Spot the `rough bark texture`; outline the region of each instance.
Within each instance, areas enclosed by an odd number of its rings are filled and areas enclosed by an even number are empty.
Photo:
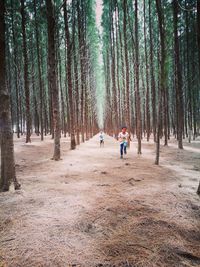
[[[174,55],[175,73],[175,77],[176,95],[177,115],[177,131],[178,147],[181,149],[183,149],[182,139],[183,137],[183,125],[184,121],[183,116],[183,100],[182,81],[181,69],[180,60],[179,41],[178,36],[178,31],[177,27],[178,21],[178,4],[177,0],[174,0],[173,2],[173,6],[174,26]]]
[[[138,145],[138,149],[137,153],[140,154],[141,154],[141,132],[141,124],[142,126],[141,117],[141,112],[140,101],[139,82],[139,48],[138,29],[138,2],[139,1],[135,0],[135,83],[136,89],[135,87],[136,95],[136,104],[137,122],[136,120],[137,128],[137,133]]]
[[[70,35],[69,31],[68,20],[67,8],[66,1],[63,6],[64,10],[65,29],[66,38],[67,54],[67,72],[68,90],[69,100],[70,118],[70,130],[71,144],[71,148],[72,150],[76,148],[75,135],[75,131],[74,126],[75,128],[74,117],[74,113],[73,98],[72,89],[73,91],[72,84],[72,76],[71,72],[72,60],[72,43],[70,39]]]
[[[147,137],[147,141],[149,141],[150,135],[150,115],[149,98],[149,68],[148,59],[147,46],[147,42],[146,21],[146,14],[145,9],[146,11],[146,5],[145,0],[143,0],[144,2],[143,1],[144,19],[144,33],[145,51],[145,56],[146,74],[146,103],[145,107],[146,111],[146,127]]]
[[[160,40],[161,57],[160,70],[160,82],[158,87],[159,89],[159,98],[158,117],[157,125],[156,146],[156,157],[155,164],[157,165],[159,164],[160,146],[161,128],[162,130],[161,121],[163,113],[162,104],[162,100],[165,92],[166,80],[166,72],[165,68],[166,60],[165,41],[165,32],[164,23],[163,12],[160,0],[156,0],[156,4],[158,19],[159,30]],[[159,87],[160,85],[160,89]]]
[[[126,75],[126,120],[127,126],[128,128],[129,136],[131,135],[130,128],[130,97],[129,74],[129,62],[128,57],[127,40],[127,0],[125,0],[123,1],[124,13],[123,20],[124,38],[124,51],[125,57]],[[128,145],[130,146],[130,141],[129,139]]]
[[[84,47],[84,43],[83,30],[84,24],[83,26],[82,19],[83,15],[81,11],[81,5],[80,0],[77,0],[77,8],[78,26],[78,33],[79,47],[80,59],[81,77],[81,100],[80,98],[81,106],[81,134],[82,142],[86,141],[85,140],[84,131],[85,126],[84,109],[84,93],[86,84],[85,80],[84,69],[84,51],[83,53]]]
[[[42,81],[41,64],[40,50],[39,39],[38,22],[37,13],[36,4],[36,0],[34,0],[34,7],[35,25],[35,31],[37,54],[38,70],[39,78],[39,82],[40,100],[40,120],[41,138],[42,142],[44,138],[44,133],[43,116],[43,88]]]
[[[25,11],[24,0],[21,0],[21,9],[22,25],[22,29],[23,45],[23,49],[24,67],[24,87],[25,91],[26,107],[26,143],[31,142],[30,135],[31,137],[31,123],[30,104],[30,97],[29,86],[28,62],[27,46],[26,31],[26,22]]]
[[[151,90],[152,108],[152,123],[154,139],[154,143],[156,140],[156,126],[157,122],[156,117],[156,100],[155,83],[154,66],[154,57],[153,53],[154,49],[153,42],[152,25],[151,15],[152,17],[151,10],[151,1],[149,0],[149,25],[150,43],[150,62],[151,66],[150,70],[151,82]]]
[[[59,93],[57,80],[56,65],[56,61],[55,40],[55,20],[53,7],[52,2],[51,0],[46,0],[47,13],[48,35],[48,70],[49,90],[50,94],[51,92],[52,98],[53,119],[54,137],[54,150],[53,159],[55,160],[59,160],[60,158],[60,122],[59,101]]]
[[[15,166],[14,154],[13,135],[11,117],[10,100],[7,88],[6,87],[6,71],[5,48],[5,1],[3,0],[0,3],[0,134],[1,156],[1,162],[0,185],[0,191],[8,191],[12,180],[14,183],[15,189],[19,189],[20,185],[17,181],[16,177]]]
[[[20,138],[20,133],[19,116],[19,90],[17,72],[17,56],[18,48],[16,38],[16,33],[14,23],[14,18],[13,5],[13,1],[11,0],[11,11],[12,29],[12,36],[13,44],[14,60],[14,74],[15,86],[16,108],[16,125],[17,137]]]

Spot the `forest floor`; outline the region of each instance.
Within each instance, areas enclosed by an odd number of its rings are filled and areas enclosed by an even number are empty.
[[[161,147],[161,155],[160,166],[154,165],[155,153],[155,146],[152,141],[148,144],[145,140],[142,146],[143,154],[138,156],[136,152],[137,142],[131,142],[131,147],[123,160],[119,158],[119,144],[113,138],[106,136],[104,148],[99,148],[98,136],[80,145],[75,151],[69,151],[69,138],[62,138],[61,144],[62,150],[62,160],[56,162],[51,160],[53,149],[52,140],[48,136],[42,144],[38,137],[32,137],[32,144],[25,144],[24,138],[15,141],[17,178],[22,185],[22,190],[14,192],[14,190],[0,194],[0,267],[67,267],[72,266],[95,267],[137,267],[173,267],[200,266],[200,199],[196,193],[200,176],[200,141],[196,141],[191,144],[185,144],[184,150],[178,150],[175,141],[171,141],[168,147]]]

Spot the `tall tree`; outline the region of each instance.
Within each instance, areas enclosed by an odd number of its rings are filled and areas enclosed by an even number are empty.
[[[141,112],[140,101],[139,82],[139,46],[138,27],[138,2],[139,1],[135,0],[135,83],[136,101],[136,111],[137,117],[136,121],[137,129],[138,149],[136,153],[141,154],[141,145],[142,131],[141,126],[142,128],[142,123]]]
[[[127,38],[127,0],[123,0],[123,7],[124,11],[123,22],[124,40],[124,53],[125,57],[126,75],[126,121],[129,133],[129,135],[131,134],[130,129],[130,90],[129,71],[129,62],[128,55]],[[129,142],[130,144],[130,141]]]
[[[156,6],[158,18],[159,33],[160,39],[161,60],[160,65],[160,76],[159,101],[158,114],[157,127],[156,146],[156,157],[155,164],[157,165],[159,164],[160,146],[160,140],[162,127],[161,124],[161,120],[163,115],[162,102],[163,97],[165,92],[166,84],[166,56],[165,37],[165,27],[164,20],[163,9],[161,4],[161,0],[156,0]]]
[[[8,89],[6,86],[6,55],[5,50],[6,52],[5,35],[5,0],[1,0],[0,3],[0,135],[1,157],[1,162],[0,185],[0,191],[8,191],[12,180],[14,183],[15,189],[20,189],[20,185],[17,180],[16,175],[15,168],[14,151],[13,138],[13,134],[11,118],[10,98],[9,96]]]
[[[72,69],[72,50],[73,46],[72,39],[70,36],[68,21],[67,1],[65,1],[63,7],[64,11],[65,29],[66,40],[67,52],[67,75],[68,87],[69,103],[70,121],[70,130],[71,144],[71,148],[72,150],[76,148],[75,135],[75,124],[74,109],[73,98],[72,77],[72,73],[71,75]]]
[[[143,4],[144,20],[144,36],[145,54],[145,58],[146,76],[146,93],[145,97],[146,103],[145,109],[146,107],[146,121],[147,141],[149,141],[150,135],[150,115],[149,98],[149,66],[148,61],[147,44],[147,39],[146,22],[146,0],[143,0]]]
[[[176,93],[177,113],[177,131],[178,147],[183,150],[183,145],[182,141],[183,135],[183,125],[184,121],[183,112],[183,99],[182,82],[182,78],[180,60],[180,52],[178,34],[178,2],[177,0],[173,0],[173,9],[174,29],[174,54],[175,74],[175,81]]]
[[[52,106],[53,112],[54,144],[54,150],[53,159],[55,160],[59,160],[60,158],[60,121],[59,100],[59,94],[57,78],[56,54],[55,39],[55,30],[56,32],[55,24],[54,3],[54,1],[50,0],[46,0],[47,16],[48,38],[48,75],[49,87],[49,91],[52,95]]]
[[[44,133],[43,116],[43,104],[44,106],[43,99],[43,89],[42,78],[41,63],[40,46],[39,41],[39,37],[38,20],[37,11],[36,0],[34,0],[34,8],[35,26],[35,32],[36,40],[37,58],[38,68],[39,82],[40,100],[40,121],[41,129],[40,134],[41,132],[41,140],[45,139],[44,138]]]
[[[154,143],[156,140],[156,126],[157,122],[156,111],[156,93],[155,82],[154,65],[154,50],[153,37],[153,33],[152,26],[153,28],[152,21],[152,7],[151,9],[152,2],[153,1],[149,0],[149,28],[150,46],[150,65],[151,65],[150,69],[151,83],[151,87],[152,111],[152,124],[154,139]]]
[[[11,0],[11,13],[12,31],[13,46],[14,60],[14,80],[15,88],[16,110],[16,127],[17,135],[18,139],[20,136],[20,132],[19,117],[19,84],[17,72],[17,68],[18,62],[17,57],[18,49],[15,26],[14,19],[14,9],[13,0]]]
[[[26,32],[26,23],[25,6],[25,1],[23,0],[21,0],[21,8],[22,28],[23,46],[23,50],[24,68],[24,85],[25,91],[26,109],[26,143],[31,142],[31,122],[30,105],[30,99],[29,82],[28,63],[27,41]]]

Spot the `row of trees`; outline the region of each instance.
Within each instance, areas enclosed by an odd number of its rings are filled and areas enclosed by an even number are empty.
[[[98,131],[96,96],[96,73],[98,70],[98,35],[96,27],[94,4],[94,0],[76,0],[70,1],[54,0],[22,0],[18,1],[10,0],[3,0],[2,3],[1,15],[2,23],[5,27],[1,29],[2,39],[4,33],[5,41],[4,39],[5,50],[0,49],[2,58],[0,68],[6,72],[1,74],[6,83],[1,82],[1,90],[3,95],[5,91],[7,96],[10,94],[12,121],[9,122],[9,135],[12,141],[12,128],[16,132],[18,137],[23,134],[26,134],[26,142],[31,142],[31,135],[34,131],[43,140],[45,135],[51,134],[54,139],[54,149],[53,160],[60,160],[60,142],[61,132],[65,136],[69,133],[71,140],[71,149],[75,149],[77,145],[93,136]],[[0,188],[4,190],[8,190],[11,180],[15,177],[14,170],[14,163],[8,161],[6,155],[2,152],[1,157],[8,165],[13,172],[8,175],[5,174],[4,164],[1,164],[1,177]],[[6,151],[7,145],[4,138],[1,138],[1,150]],[[4,98],[0,98],[8,112],[9,105],[5,106]],[[9,153],[10,157],[12,156],[14,161],[13,153]]]
[[[110,134],[117,134],[118,129],[122,124],[126,124],[130,132],[134,135],[136,134],[138,141],[138,153],[141,154],[141,140],[144,135],[148,141],[152,133],[157,145],[157,151],[156,164],[159,164],[159,156],[160,138],[164,136],[164,144],[167,145],[171,133],[178,139],[178,148],[183,148],[182,139],[187,137],[191,140],[192,135],[194,139],[198,134],[200,123],[200,112],[199,103],[200,99],[199,74],[200,63],[199,59],[200,55],[200,34],[199,26],[200,12],[200,4],[198,0],[186,1],[188,0],[179,0],[167,1],[157,0],[153,1],[147,0],[140,1],[136,0],[132,1],[128,0],[104,0],[104,5],[102,21],[103,31],[103,51],[105,82],[107,100],[105,115],[105,127]]]

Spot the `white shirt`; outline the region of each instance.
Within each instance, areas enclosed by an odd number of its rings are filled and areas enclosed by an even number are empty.
[[[101,132],[99,136],[100,140],[104,140],[104,134],[102,133]]]
[[[120,144],[127,142],[128,142],[129,136],[128,132],[122,133],[124,132],[120,132],[118,136],[119,142],[120,140]]]

